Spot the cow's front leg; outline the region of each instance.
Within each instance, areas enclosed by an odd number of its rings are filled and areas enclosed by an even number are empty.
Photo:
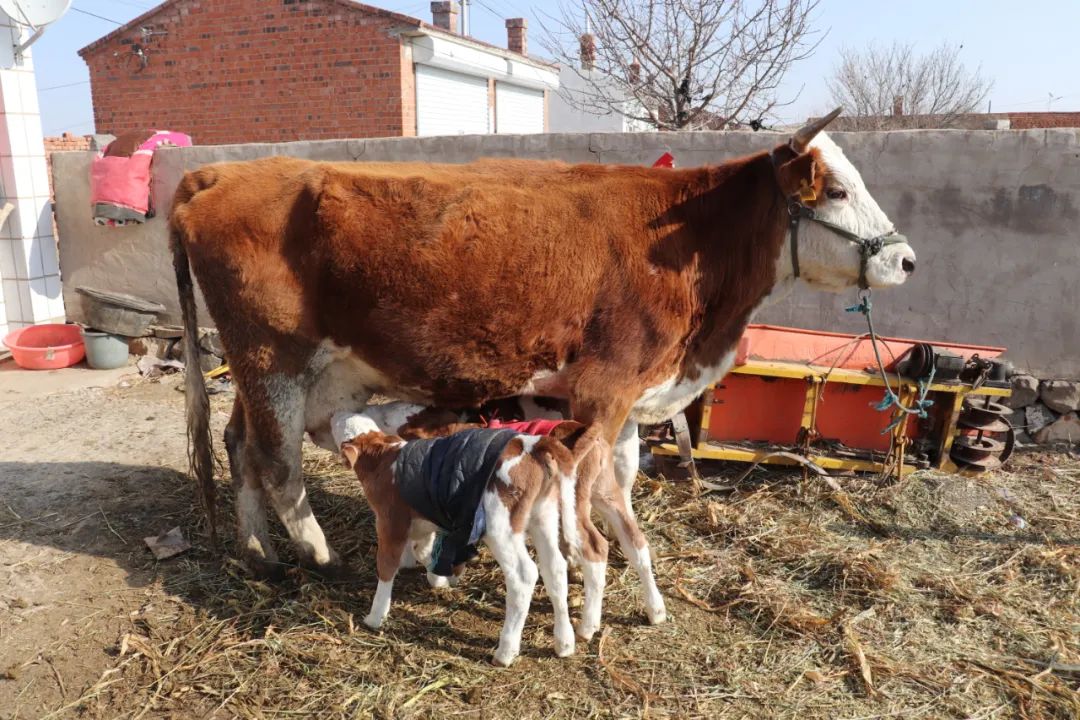
[[[321,574],[332,576],[341,574],[343,567],[339,557],[329,546],[322,529],[312,512],[302,475],[302,454],[304,393],[299,382],[276,376],[271,383],[265,380],[258,395],[245,397],[248,436],[242,472],[256,474],[271,504],[296,547],[301,562]]]
[[[623,425],[612,448],[613,460],[613,467],[616,481],[623,493],[627,507],[631,507],[632,488],[639,470],[641,446],[638,434],[638,423],[629,418]]]
[[[257,577],[278,580],[284,578],[284,566],[280,564],[271,540],[267,519],[264,494],[259,476],[253,472],[245,470],[245,445],[247,441],[245,411],[241,397],[237,396],[234,401],[233,411],[224,433],[224,438],[235,495],[237,546],[247,566]]]

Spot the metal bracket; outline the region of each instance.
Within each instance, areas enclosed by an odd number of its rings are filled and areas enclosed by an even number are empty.
[[[696,466],[693,456],[693,447],[688,424],[684,412],[679,412],[671,420],[680,456],[680,467],[687,468],[694,483],[700,482],[701,478]]]

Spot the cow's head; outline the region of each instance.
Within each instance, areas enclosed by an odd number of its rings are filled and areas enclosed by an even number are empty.
[[[788,198],[790,214],[798,215],[796,247],[793,251],[789,230],[780,258],[779,277],[790,277],[793,273],[814,286],[833,291],[863,284],[872,288],[901,285],[915,269],[915,253],[904,237],[897,234],[893,224],[870,194],[859,173],[832,139],[821,130],[840,113],[838,109],[825,117],[810,123],[796,132],[788,143],[773,151],[772,156],[781,190]]]

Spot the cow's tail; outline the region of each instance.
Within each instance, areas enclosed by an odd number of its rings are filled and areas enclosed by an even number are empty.
[[[217,547],[216,493],[210,424],[209,398],[200,365],[199,331],[193,281],[185,241],[186,233],[177,220],[174,206],[174,214],[170,222],[170,239],[183,325],[183,353],[186,365],[185,374],[185,390],[189,468],[196,481],[208,524],[208,533],[212,544]],[[177,205],[181,202],[178,196]]]

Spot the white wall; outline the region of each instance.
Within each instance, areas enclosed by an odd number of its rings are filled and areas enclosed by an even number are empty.
[[[28,50],[19,61],[14,56],[14,46],[29,36],[29,31],[15,24],[0,11],[0,206],[9,202],[15,207],[0,230],[0,278],[3,284],[0,299],[0,338],[11,330],[42,322],[57,320],[62,322],[65,314],[62,297],[56,244],[52,229],[52,212],[36,83],[31,56]]]
[[[585,110],[574,104],[571,99],[584,97],[584,91],[589,85],[589,81],[579,73],[592,75],[594,71],[584,71],[562,66],[559,77],[559,90],[549,93],[549,131],[554,133],[563,132],[632,132],[648,130],[643,123],[627,118],[621,114],[613,111],[606,114]],[[596,80],[601,83],[604,78],[598,75]]]

